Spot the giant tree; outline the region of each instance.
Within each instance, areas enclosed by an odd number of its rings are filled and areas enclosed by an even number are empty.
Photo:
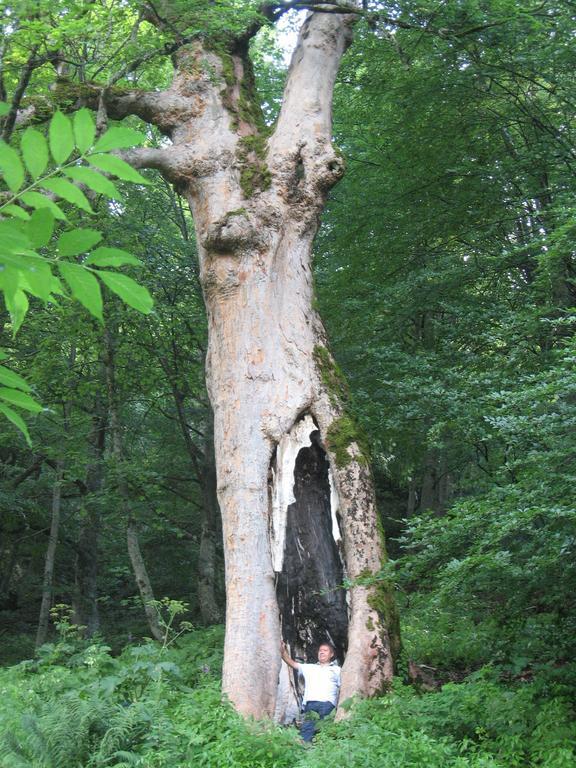
[[[261,27],[276,22],[295,3],[219,3],[220,17],[209,2],[162,0],[100,7],[98,3],[65,4],[70,15],[94,28],[98,15],[113,6],[115,15],[107,33],[113,37],[122,13],[134,21],[122,45],[103,58],[99,44],[79,46],[72,35],[60,34],[45,61],[59,73],[47,98],[62,108],[93,107],[101,120],[138,116],[172,141],[126,153],[133,166],[157,168],[187,198],[194,218],[202,287],[210,326],[206,377],[213,407],[219,502],[222,510],[227,592],[226,632],[223,689],[242,714],[284,716],[292,694],[277,651],[282,634],[300,652],[309,652],[314,641],[329,637],[344,654],[341,700],[382,690],[392,675],[397,639],[392,598],[384,581],[378,578],[385,552],[379,527],[366,448],[347,410],[346,386],[331,356],[322,323],[314,307],[311,262],[312,245],[328,192],[343,174],[343,160],[332,145],[331,108],[333,87],[341,58],[351,40],[357,10],[354,3],[302,3],[310,12],[301,29],[288,73],[279,116],[273,128],[264,123],[254,79],[249,46]],[[131,87],[137,68],[161,52],[172,55],[173,75],[168,87],[142,91]],[[46,110],[46,100],[22,102],[21,119],[28,120]],[[122,48],[130,52],[114,72],[110,63]],[[70,22],[65,16],[52,16],[47,4],[45,14],[51,23]],[[41,42],[28,60],[31,68],[40,58]],[[145,38],[138,53],[139,35]]]

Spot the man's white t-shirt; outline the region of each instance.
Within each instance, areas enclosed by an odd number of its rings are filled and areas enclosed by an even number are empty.
[[[303,704],[305,704],[309,701],[330,701],[335,707],[337,704],[340,685],[341,668],[336,664],[312,664],[298,663],[298,672],[304,677],[305,685]]]

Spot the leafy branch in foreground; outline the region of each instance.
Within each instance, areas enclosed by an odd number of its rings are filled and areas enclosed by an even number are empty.
[[[121,180],[139,184],[149,184],[147,180],[121,158],[108,153],[112,150],[131,147],[144,141],[144,135],[127,127],[111,127],[97,140],[94,121],[90,112],[84,108],[75,114],[73,120],[58,111],[48,126],[48,139],[37,129],[28,127],[21,136],[20,151],[0,140],[0,171],[7,190],[0,194],[0,286],[14,335],[19,330],[29,309],[29,295],[46,302],[57,303],[57,297],[67,295],[61,277],[71,296],[78,301],[99,321],[103,321],[102,283],[128,305],[145,314],[151,312],[153,301],[148,290],[126,275],[106,268],[141,264],[139,260],[126,251],[99,245],[103,236],[98,230],[78,228],[67,229],[54,240],[57,222],[68,222],[61,204],[66,203],[88,214],[93,213],[90,203],[79,184],[112,200],[122,201],[121,193],[106,174],[111,174]],[[42,411],[41,405],[28,394],[32,390],[25,379],[4,366],[0,366],[0,411],[30,440],[25,422],[13,406],[32,412]],[[8,113],[9,106],[0,102],[0,116]]]

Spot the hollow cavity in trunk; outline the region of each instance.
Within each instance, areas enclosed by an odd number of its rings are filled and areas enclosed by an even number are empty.
[[[329,641],[335,646],[339,660],[343,660],[347,648],[348,610],[344,585],[345,571],[340,549],[341,541],[337,517],[337,500],[328,459],[322,445],[320,431],[310,415],[304,415],[277,448],[273,469],[274,566],[277,573],[276,591],[281,620],[283,638],[289,645],[293,655],[314,663],[319,643]]]

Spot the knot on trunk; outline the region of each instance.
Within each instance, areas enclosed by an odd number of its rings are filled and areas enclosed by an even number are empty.
[[[234,254],[247,249],[252,250],[263,244],[263,233],[255,219],[246,208],[241,208],[228,212],[219,220],[210,225],[203,241],[203,245],[206,250],[216,253]]]
[[[317,161],[314,165],[312,175],[317,188],[324,191],[328,190],[334,186],[344,175],[346,166],[344,157],[332,148],[330,148]]]

